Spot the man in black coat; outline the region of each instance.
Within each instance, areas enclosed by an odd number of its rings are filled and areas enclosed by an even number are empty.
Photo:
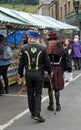
[[[34,30],[28,30],[27,34],[28,36],[28,44],[24,47],[21,49],[21,53],[19,61],[19,69],[18,71],[21,79],[23,76],[23,70],[25,67],[25,76],[27,88],[28,100],[29,109],[31,113],[31,117],[35,120],[37,120],[39,122],[44,122],[45,120],[41,115],[40,117],[41,107],[41,98],[42,90],[43,76],[44,70],[48,71],[48,74],[50,74],[52,70],[51,67],[50,61],[46,50],[45,47],[41,46],[38,42],[39,32],[38,32]]]

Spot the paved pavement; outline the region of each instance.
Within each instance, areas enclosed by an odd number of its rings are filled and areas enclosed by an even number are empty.
[[[46,122],[42,123],[38,123],[35,121],[31,119],[30,114],[28,107],[27,100],[26,92],[25,91],[18,97],[17,98],[16,94],[19,89],[18,85],[16,85],[16,84],[10,87],[10,94],[6,95],[0,96],[0,130],[27,130],[37,130],[35,129],[44,130],[50,130],[48,129],[55,130],[80,130],[81,128],[81,71],[73,71],[74,80],[71,82],[65,83],[65,87],[63,91],[61,91],[61,96],[60,98],[62,109],[61,111],[56,113],[56,115],[54,115],[54,112],[51,112],[47,110],[48,100],[47,89],[43,89],[42,104],[42,108],[41,115],[45,116]]]

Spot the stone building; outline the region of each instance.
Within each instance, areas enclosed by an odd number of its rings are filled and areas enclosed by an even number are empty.
[[[38,11],[36,12],[41,15],[50,16],[49,7],[50,4],[52,0],[39,0],[38,10],[37,8]]]
[[[74,25],[79,27],[81,31],[81,0],[40,0],[38,8],[38,14],[51,16],[52,17],[61,21],[66,22],[69,24]],[[79,1],[79,6],[78,10],[79,9],[78,13],[77,14],[74,8],[73,1]]]

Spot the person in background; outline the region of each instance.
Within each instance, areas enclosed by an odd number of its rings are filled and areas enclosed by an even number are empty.
[[[23,44],[25,44],[23,45],[28,44],[28,37],[26,33],[25,38],[25,39]]]
[[[46,45],[41,34],[39,34],[38,42],[43,46],[46,47]]]
[[[73,56],[75,70],[81,70],[81,46],[79,42],[79,36],[77,35],[75,35],[72,45],[72,58]]]
[[[4,35],[0,34],[0,95],[4,94],[4,90],[5,90],[6,94],[10,93],[9,92],[8,80],[7,73],[8,68],[11,64],[10,60],[5,60],[2,58],[3,48],[5,46],[4,39]],[[4,89],[3,88],[2,80],[1,79],[1,75],[3,78],[5,87],[4,85]]]
[[[64,62],[64,81],[72,81],[73,79],[72,66],[72,51],[70,43],[70,39],[66,38],[64,43],[63,46],[64,50],[65,48],[66,54],[63,60]]]
[[[23,70],[25,67],[25,77],[27,88],[28,101],[29,109],[31,113],[31,118],[38,121],[39,122],[43,122],[46,120],[40,115],[41,109],[41,101],[42,87],[44,76],[43,77],[44,73],[44,69],[49,72],[47,73],[50,74],[52,70],[51,67],[50,60],[47,53],[46,48],[42,46],[38,43],[39,32],[34,30],[28,30],[27,35],[28,33],[28,44],[24,47],[21,49],[21,53],[19,61],[19,67],[18,72],[20,76],[20,81],[22,77],[23,79]]]
[[[64,87],[64,80],[62,67],[61,63],[62,59],[62,57],[64,54],[64,50],[61,43],[59,42],[58,35],[57,33],[52,33],[48,34],[48,36],[47,41],[48,39],[47,51],[50,58],[52,69],[54,73],[53,80],[52,78],[53,89],[55,93],[56,105],[56,111],[60,111],[61,110],[60,99],[60,89],[61,91]],[[48,110],[53,111],[53,100],[51,92],[51,90],[50,85],[48,89],[49,101],[49,106],[47,108]]]

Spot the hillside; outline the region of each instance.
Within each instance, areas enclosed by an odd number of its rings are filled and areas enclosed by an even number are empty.
[[[31,5],[17,4],[13,5],[9,4],[0,4],[0,7],[8,8],[20,11],[22,11],[30,13],[37,13],[37,5]]]

